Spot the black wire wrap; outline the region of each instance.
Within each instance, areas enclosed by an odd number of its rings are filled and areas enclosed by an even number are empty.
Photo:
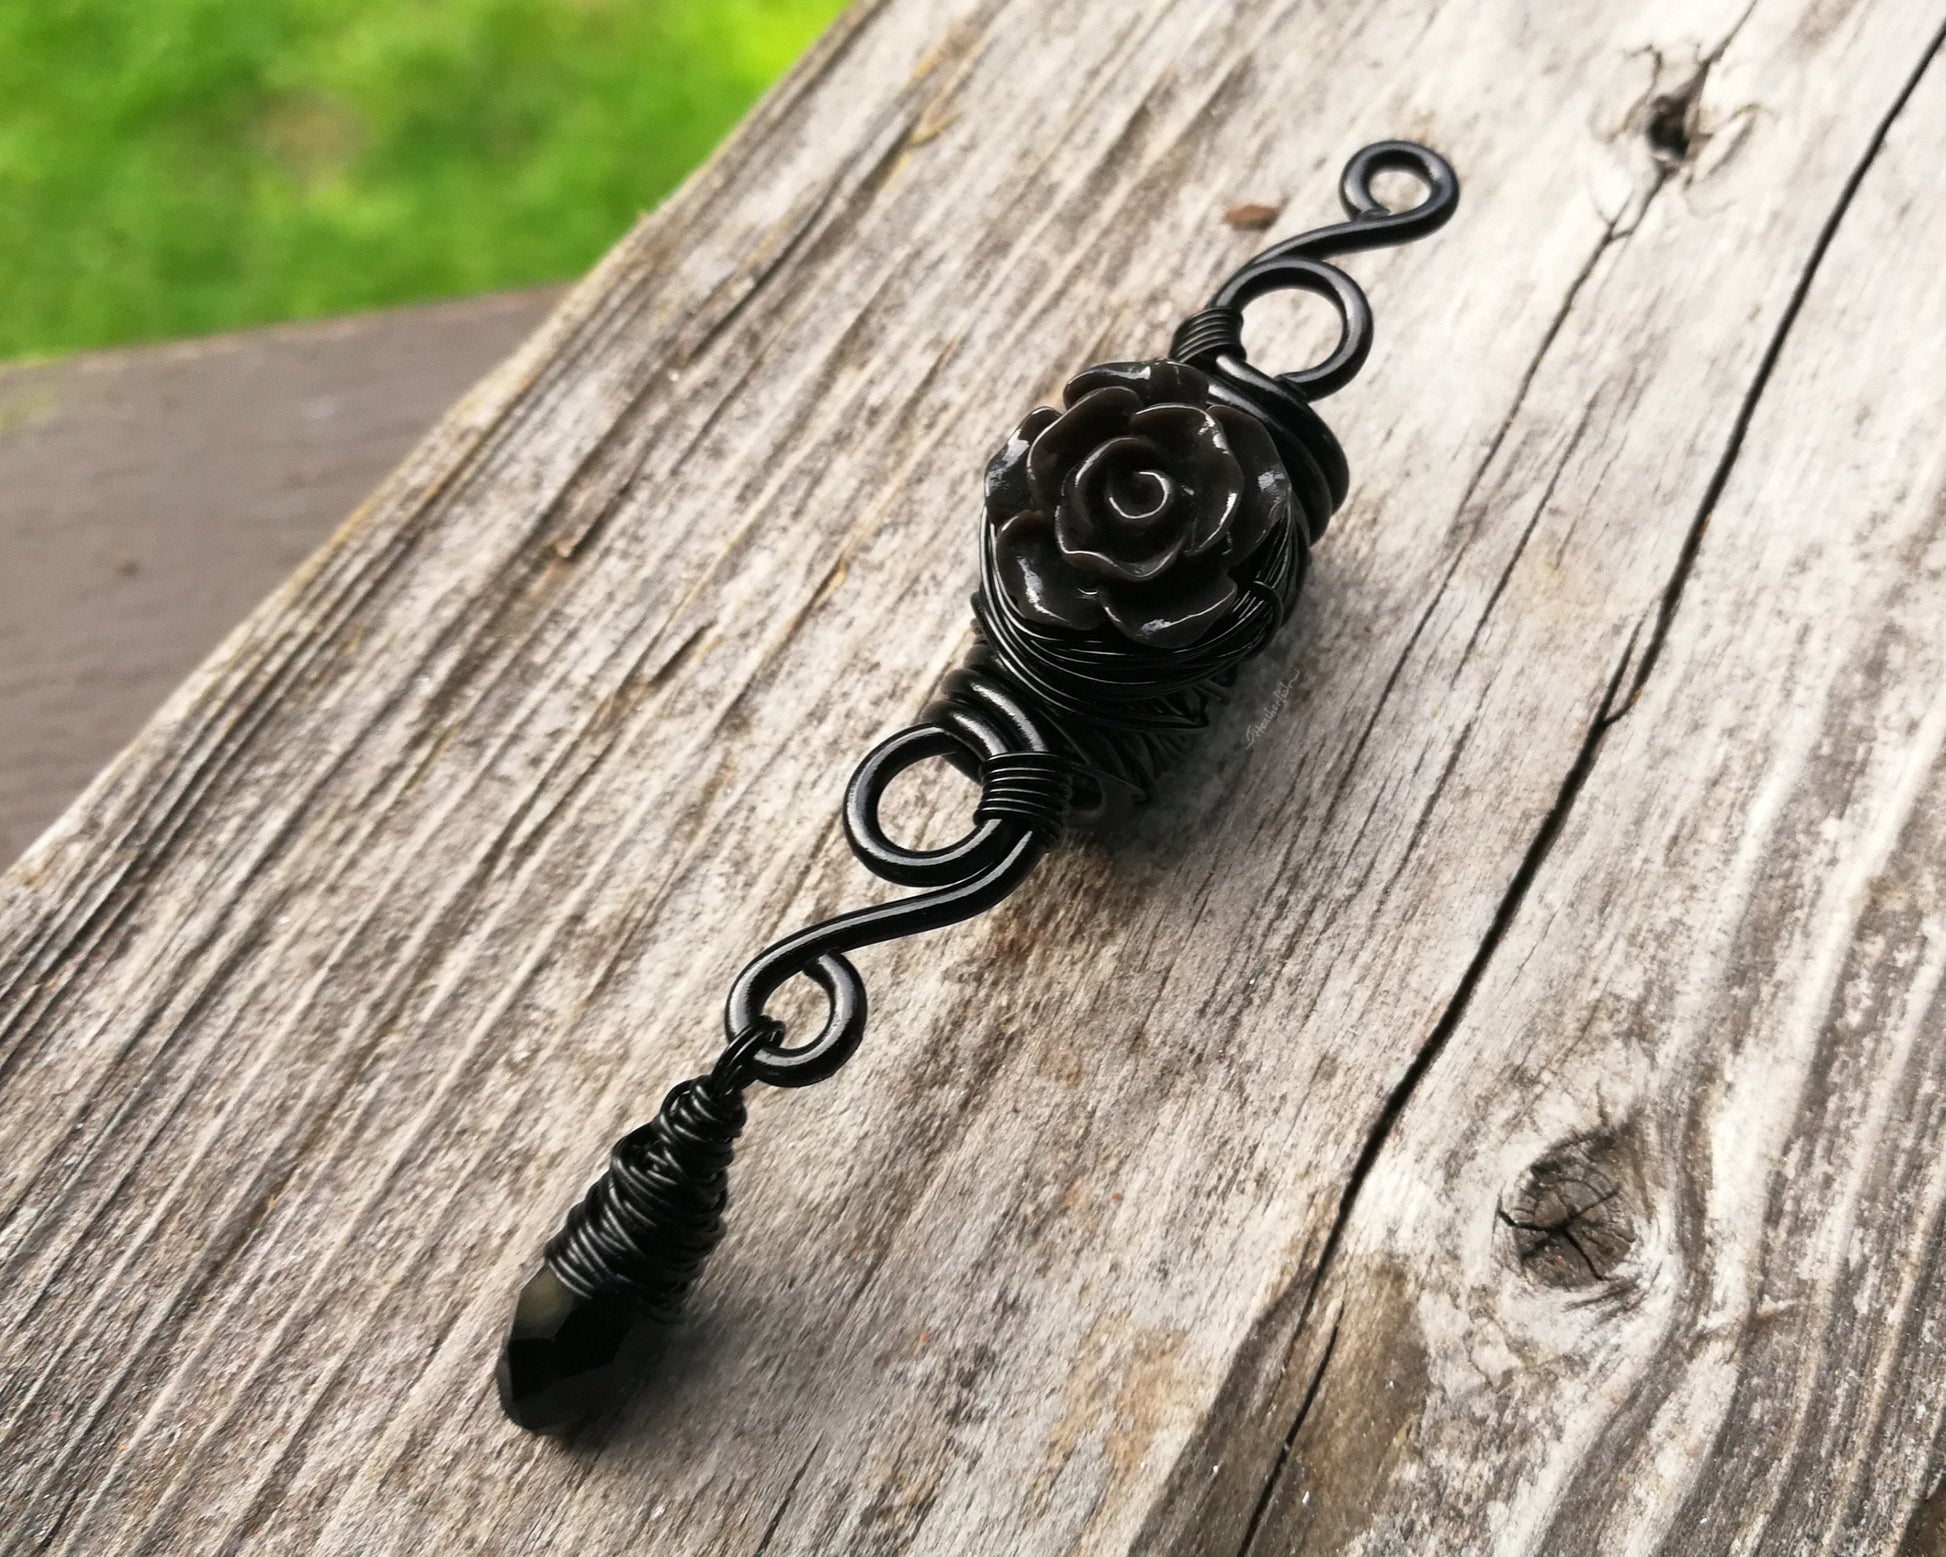
[[[974,810],[975,822],[981,824],[1003,818],[1013,818],[1044,843],[1054,843],[1062,830],[1072,792],[1072,775],[1068,761],[1051,753],[1011,752],[985,759],[980,765],[981,797]]]
[[[993,529],[982,529],[981,586],[973,604],[979,639],[967,662],[970,671],[1007,683],[1034,707],[1082,778],[1083,820],[1091,822],[1152,798],[1159,775],[1183,756],[1229,690],[1240,667],[1267,647],[1291,611],[1308,570],[1309,554],[1349,489],[1343,448],[1309,403],[1341,389],[1364,365],[1372,344],[1372,315],[1363,291],[1329,257],[1422,237],[1444,225],[1458,204],[1458,180],[1444,158],[1412,142],[1388,141],[1366,147],[1349,161],[1339,185],[1349,220],[1276,244],[1231,276],[1206,307],[1185,320],[1173,338],[1170,356],[1207,374],[1220,401],[1256,416],[1268,429],[1291,479],[1297,514],[1239,575],[1240,599],[1217,628],[1185,649],[1166,650],[1038,626],[1023,617],[998,577]],[[1341,341],[1320,365],[1272,377],[1251,366],[1243,342],[1244,307],[1257,298],[1284,288],[1325,296],[1340,314]],[[1385,170],[1411,172],[1426,188],[1419,204],[1391,212],[1374,196],[1370,180]]]
[[[1186,647],[1160,648],[1109,632],[1044,628],[1022,616],[997,572],[993,524],[982,523],[974,645],[915,725],[884,740],[856,768],[845,793],[843,824],[854,855],[880,878],[918,890],[911,896],[845,913],[774,942],[737,975],[724,1009],[727,1046],[715,1070],[670,1090],[654,1120],[616,1142],[609,1165],[546,1248],[546,1261],[563,1287],[585,1301],[617,1295],[657,1322],[671,1322],[723,1230],[731,1155],[746,1118],[745,1089],[755,1081],[782,1088],[808,1085],[835,1073],[862,1041],[868,1007],[865,985],[846,954],[871,944],[944,926],[994,906],[1016,888],[1071,821],[1093,824],[1153,795],[1158,777],[1187,751],[1247,660],[1264,650],[1289,617],[1308,570],[1310,552],[1349,489],[1344,451],[1310,403],[1343,388],[1365,363],[1373,330],[1366,296],[1330,257],[1417,238],[1442,227],[1458,204],[1458,181],[1443,157],[1406,141],[1368,145],[1345,166],[1339,192],[1349,220],[1278,243],[1243,266],[1175,333],[1170,355],[1208,378],[1210,398],[1260,420],[1289,474],[1293,511],[1232,574],[1239,592],[1224,616]],[[1258,297],[1284,288],[1312,292],[1333,304],[1343,326],[1338,346],[1313,368],[1271,376],[1250,364],[1243,342],[1244,309]],[[886,836],[878,813],[888,787],[910,766],[943,758],[980,785],[969,832],[941,848],[911,849]],[[825,991],[828,1010],[820,1032],[796,1045],[764,1007],[783,984],[803,974]],[[1418,205],[1390,212],[1372,194],[1371,179],[1388,169],[1412,172],[1426,188]]]
[[[738,1045],[732,1045],[712,1073],[681,1082],[666,1095],[654,1119],[615,1142],[609,1164],[546,1247],[545,1259],[563,1285],[582,1298],[619,1294],[645,1316],[666,1324],[676,1320],[688,1291],[722,1235],[728,1199],[728,1171],[747,1113],[743,1090],[748,1083],[747,1062],[757,1043],[781,1037],[781,1027],[771,1022]]]
[[[868,1004],[864,984],[846,954],[863,946],[949,924],[994,905],[1018,884],[1069,820],[1091,825],[1152,797],[1159,775],[1187,751],[1245,662],[1263,650],[1285,623],[1307,574],[1310,551],[1348,490],[1348,468],[1336,437],[1308,403],[1349,383],[1371,351],[1371,311],[1362,291],[1329,257],[1422,237],[1444,225],[1458,204],[1458,181],[1443,157],[1411,142],[1387,141],[1363,148],[1345,167],[1338,193],[1350,219],[1276,244],[1238,270],[1175,334],[1171,356],[1205,373],[1217,400],[1262,421],[1290,477],[1294,513],[1237,572],[1238,597],[1224,618],[1187,647],[1161,649],[1106,633],[1076,633],[1038,626],[1023,617],[998,577],[993,526],[981,525],[980,587],[972,602],[976,642],[917,725],[884,741],[860,763],[847,790],[844,815],[848,841],[859,860],[884,879],[922,890],[915,897],[850,912],[787,937],[763,951],[736,979],[725,1007],[725,1035],[748,1033],[782,983],[802,973],[823,987],[830,1008],[822,1031],[805,1044],[761,1046],[750,1062],[754,1078],[778,1086],[804,1086],[834,1073],[862,1039]],[[877,812],[889,784],[916,761],[942,756],[982,786],[971,833],[941,849],[909,851],[885,836]],[[1262,295],[1294,287],[1332,300],[1344,329],[1339,343],[1320,365],[1271,377],[1250,364],[1242,340],[1244,309]],[[1420,202],[1402,211],[1387,210],[1370,188],[1375,175],[1396,169],[1414,174],[1425,188]]]

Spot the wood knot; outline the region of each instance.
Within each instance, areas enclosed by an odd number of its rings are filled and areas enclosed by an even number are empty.
[[[1649,100],[1642,121],[1643,134],[1652,155],[1661,166],[1672,170],[1691,161],[1703,138],[1699,128],[1701,98],[1708,70],[1705,64],[1673,90],[1655,95]]]
[[[1531,1164],[1501,1200],[1497,1214],[1517,1267],[1529,1278],[1552,1289],[1584,1289],[1608,1281],[1636,1246],[1635,1211],[1621,1181],[1626,1175],[1612,1159],[1617,1149],[1613,1142],[1577,1141],[1558,1147]]]

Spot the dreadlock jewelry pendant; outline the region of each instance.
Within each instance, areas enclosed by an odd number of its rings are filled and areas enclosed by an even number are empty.
[[[1458,180],[1444,158],[1413,142],[1385,141],[1358,151],[1344,170],[1339,191],[1349,219],[1277,244],[1243,266],[1176,332],[1167,358],[1093,366],[1067,382],[1063,407],[1030,411],[988,464],[973,647],[914,726],[889,737],[859,763],[844,797],[843,821],[852,852],[875,874],[916,894],[848,913],[778,940],[744,968],[727,995],[725,1048],[711,1070],[670,1090],[655,1118],[615,1143],[607,1170],[568,1216],[518,1300],[496,1372],[501,1402],[515,1423],[539,1433],[564,1433],[620,1404],[650,1366],[723,1229],[729,1167],[752,1083],[792,1089],[830,1078],[856,1049],[866,1028],[867,990],[847,954],[872,944],[948,925],[995,906],[1016,889],[1067,826],[1098,826],[1150,798],[1156,777],[1190,746],[1244,663],[1266,647],[1293,608],[1313,546],[1348,490],[1346,457],[1312,404],[1346,386],[1361,370],[1373,341],[1368,301],[1331,257],[1414,240],[1440,229],[1457,208]],[[945,848],[907,849],[885,835],[878,808],[891,781],[916,762],[943,757],[979,784],[972,831]],[[1341,340],[1321,364],[1273,376],[1249,364],[1241,339],[1243,308],[1274,290],[1310,291],[1335,306]],[[765,1006],[785,982],[804,974],[824,991],[828,1015],[816,1037],[793,1044]],[[1425,185],[1417,205],[1391,212],[1372,195],[1373,178],[1403,170]]]

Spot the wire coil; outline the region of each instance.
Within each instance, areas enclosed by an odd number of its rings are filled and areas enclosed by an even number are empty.
[[[546,1246],[545,1258],[562,1284],[583,1298],[619,1294],[642,1314],[663,1323],[673,1322],[703,1265],[723,1235],[728,1198],[728,1170],[748,1113],[740,1082],[720,1065],[716,1072],[679,1083],[665,1097],[655,1118],[614,1143],[608,1166]]]
[[[1067,760],[1051,752],[1009,752],[985,759],[980,766],[981,796],[973,812],[976,825],[1009,817],[1045,843],[1055,842],[1064,826],[1072,793],[1072,770]]]

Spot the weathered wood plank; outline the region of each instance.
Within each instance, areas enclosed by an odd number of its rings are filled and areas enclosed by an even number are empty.
[[[0,862],[11,863],[139,729],[154,709],[262,597],[328,537],[342,517],[417,443],[455,398],[518,344],[552,306],[553,289],[539,289],[0,368],[0,716]]]
[[[1946,1394],[1946,1270],[1941,1269],[1946,1083],[1946,470],[1933,395],[1894,386],[1946,383],[1946,298],[1938,284],[1937,154],[1946,136],[1946,75],[1933,67],[1895,121],[1821,259],[1688,565],[1667,594],[1658,653],[1589,748],[1589,768],[1464,1013],[1443,1041],[1363,1184],[1319,1315],[1337,1334],[1262,1531],[1261,1550],[1404,1551],[1507,1550],[1935,1553],[1945,1549],[1914,1496],[1936,1483]],[[1520,564],[1545,569],[1572,515],[1549,514]]]
[[[1866,601],[1896,586],[1919,624],[1938,573],[1894,558],[1927,529],[1912,430],[1831,427],[1808,381],[1864,328],[1859,291],[1818,292],[1860,208],[1900,222],[1895,185],[1872,197],[1880,135],[1936,44],[1937,14],[1909,1],[1557,7],[887,1],[857,10],[705,173],[637,232],[312,564],[231,640],[4,887],[5,1325],[0,1471],[26,1549],[1003,1551],[1556,1549],[1549,1531],[1614,1533],[1626,1549],[1753,1550],[1738,1439],[1685,1437],[1712,1376],[1675,1364],[1749,1334],[1694,1295],[1751,1267],[1702,1257],[1704,1181],[1743,1193],[1782,1117],[1708,1006],[1811,999],[1815,977],[1737,993],[1717,970],[1759,839],[1809,882],[1769,944],[1925,961],[1927,923],[1836,915],[1870,880],[1764,805],[1765,717],[1868,658]],[[1391,132],[1447,150],[1468,180],[1467,208],[1438,242],[1366,262],[1383,332],[1371,371],[1334,411],[1360,475],[1287,651],[1130,838],[1064,854],[992,921],[871,958],[878,1025],[841,1080],[761,1101],[737,1171],[735,1225],[672,1367],[605,1442],[561,1452],[501,1424],[484,1373],[512,1285],[610,1137],[709,1052],[723,982],[774,932],[859,897],[831,815],[849,765],[950,660],[964,621],[974,472],[992,439],[1077,363],[1146,348],[1256,243],[1219,215],[1264,200],[1307,226],[1346,151]],[[1595,1127],[1635,1241],[1606,1277],[1650,1294],[1610,1327],[1509,1265],[1493,1211],[1522,1165]],[[1877,1483],[1844,1519],[1777,1524],[1826,1551],[1908,1517],[1925,1487],[1940,1403],[1919,1389],[1873,1421]],[[1850,1295],[1809,1165],[1764,1247],[1808,1272],[1801,1314],[1763,1317],[1800,1349],[1749,1387],[1783,1390]],[[1898,700],[1924,700],[1938,642],[1879,673],[1855,830],[1894,827]],[[1928,1138],[1861,1079],[1798,1131],[1834,1163]],[[1866,1257],[1916,1334],[1930,1296],[1921,1240],[1880,1207]],[[1481,1324],[1537,1331],[1546,1366],[1469,1383]],[[1791,546],[1861,574],[1823,638]],[[1640,872],[1671,832],[1690,858],[1673,885]],[[1571,915],[1568,887],[1594,879],[1618,920]],[[1622,1335],[1654,1347],[1623,1359],[1643,1393],[1601,1383]],[[1870,462],[1884,512],[1846,496],[1847,460]],[[1775,519],[1776,493],[1804,485],[1838,506]],[[1700,525],[1740,504],[1744,556]],[[1304,335],[1288,320],[1260,348],[1282,358]],[[1593,1051],[1615,1035],[1617,1106]],[[1906,1352],[1854,1328],[1874,1364]]]

